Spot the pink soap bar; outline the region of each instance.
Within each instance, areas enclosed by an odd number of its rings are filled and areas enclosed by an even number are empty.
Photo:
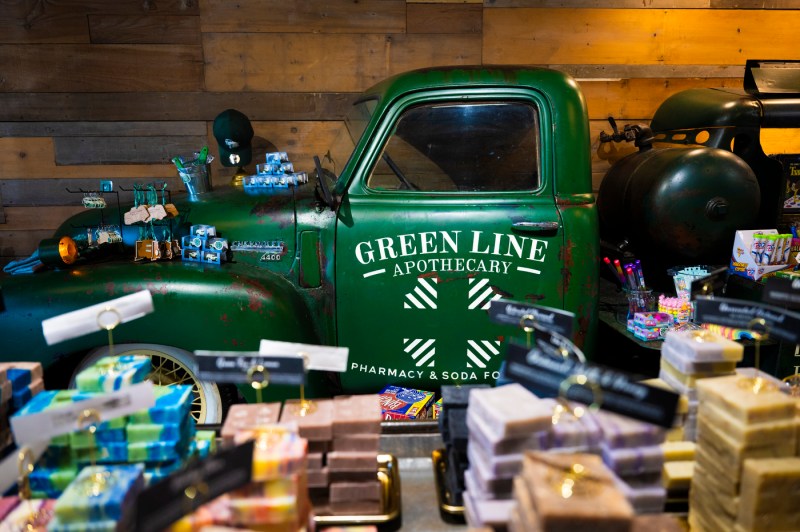
[[[221,436],[224,443],[232,443],[236,431],[253,429],[277,423],[279,418],[281,407],[281,403],[262,403],[246,404],[242,403],[232,405],[229,410],[221,431]]]
[[[331,470],[326,467],[328,471],[329,483],[340,482],[362,482],[372,480],[377,478],[377,470],[367,470],[359,471],[345,470],[339,471]]]
[[[341,482],[331,483],[330,488],[330,503],[352,501],[380,501],[382,494],[382,483],[376,479],[375,480],[364,482]]]
[[[20,500],[18,497],[14,496],[0,498],[0,521],[5,518],[8,513],[12,510],[19,504]]]
[[[516,503],[513,499],[501,500],[479,499],[467,490],[463,493],[465,513],[469,527],[480,527],[487,526],[500,528],[501,527],[505,528],[511,516],[511,512]]]
[[[334,398],[333,431],[334,436],[350,436],[356,434],[380,434],[382,417],[379,396],[375,394],[340,396]]]
[[[286,400],[284,406],[280,421],[286,423],[296,423],[300,436],[310,441],[326,441],[332,439],[332,425],[334,402],[330,399],[315,399],[304,404],[299,400]]]
[[[376,472],[378,468],[377,456],[375,453],[345,452],[334,451],[327,454],[327,465],[331,471],[367,471]]]
[[[322,469],[323,465],[323,459],[324,457],[322,453],[308,453],[307,458],[307,470],[318,470]]]
[[[318,470],[307,470],[307,480],[309,488],[318,488],[322,487],[327,488],[329,484],[329,473],[327,467],[324,467]]]

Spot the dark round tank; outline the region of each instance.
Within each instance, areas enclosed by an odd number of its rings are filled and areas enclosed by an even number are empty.
[[[669,147],[637,152],[616,162],[603,179],[597,197],[601,237],[612,245],[627,239],[636,255],[647,255],[666,266],[703,262],[714,264],[728,264],[736,229],[751,228],[759,211],[760,191],[755,174],[742,159],[728,151],[703,147]]]

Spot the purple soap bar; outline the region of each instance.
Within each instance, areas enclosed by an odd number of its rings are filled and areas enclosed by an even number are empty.
[[[474,415],[483,419],[492,436],[491,440],[498,440],[525,436],[538,431],[547,429],[552,423],[553,407],[551,402],[542,400],[519,384],[514,383],[494,388],[473,390],[470,395],[469,412]]]
[[[330,484],[330,503],[361,500],[366,501],[380,501],[382,496],[382,483],[376,479],[371,481],[361,482],[336,482]]]

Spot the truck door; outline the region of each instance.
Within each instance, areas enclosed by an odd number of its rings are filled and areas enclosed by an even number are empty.
[[[551,117],[541,94],[516,90],[498,93],[467,91],[446,96],[418,94],[398,103],[386,114],[386,123],[376,130],[371,146],[342,199],[337,223],[336,284],[338,344],[350,348],[349,369],[341,378],[347,390],[377,391],[387,383],[431,390],[444,384],[494,382],[502,359],[501,342],[509,331],[488,321],[489,302],[500,297],[563,308],[563,230],[555,202],[551,156]]]

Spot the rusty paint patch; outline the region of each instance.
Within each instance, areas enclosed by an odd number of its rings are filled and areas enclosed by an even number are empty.
[[[227,314],[222,314],[220,317],[220,321],[225,322],[223,323],[228,323],[231,321]]]

